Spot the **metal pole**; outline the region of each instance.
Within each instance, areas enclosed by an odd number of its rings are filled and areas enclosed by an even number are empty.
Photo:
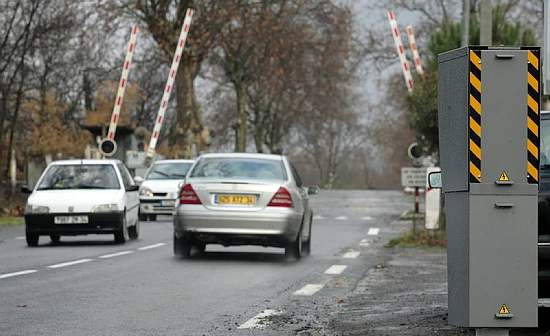
[[[470,0],[463,0],[463,4],[462,25],[462,29],[461,46],[468,46],[469,44],[469,32],[470,10]]]
[[[415,214],[418,214],[419,212],[419,198],[420,200],[419,193],[419,187],[415,187]]]
[[[480,45],[485,46],[492,46],[492,5],[491,0],[481,0],[480,3]]]

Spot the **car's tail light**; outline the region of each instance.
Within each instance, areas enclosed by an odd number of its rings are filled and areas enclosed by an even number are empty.
[[[268,206],[277,207],[286,207],[290,208],[293,207],[293,203],[291,195],[287,189],[283,187],[280,187],[276,194],[273,197],[268,205]]]
[[[185,184],[182,188],[180,194],[180,204],[202,204],[191,184]]]

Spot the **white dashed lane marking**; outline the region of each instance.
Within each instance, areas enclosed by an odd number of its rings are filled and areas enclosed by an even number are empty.
[[[166,243],[158,243],[156,244],[145,246],[138,248],[138,250],[143,250],[141,251],[151,249],[159,247],[166,245]]]
[[[103,255],[98,257],[98,258],[103,259],[105,259],[120,256],[130,254],[134,252],[129,250],[127,251],[123,251],[110,254]]]
[[[320,290],[324,287],[324,284],[308,284],[306,285],[300,289],[294,292],[293,295],[304,296],[310,296],[314,294]]]
[[[47,268],[52,269],[60,268],[75,265],[85,263],[92,261],[92,259],[81,259],[79,260],[78,260],[67,262],[47,266]]]
[[[312,218],[315,220],[321,220],[326,218],[320,215],[316,215]]]
[[[361,219],[368,221],[372,220],[374,219],[370,216],[366,216]]]
[[[367,234],[370,235],[378,235],[378,234],[380,230],[379,228],[371,228],[369,229]]]
[[[342,273],[347,267],[346,265],[333,265],[327,269],[324,273],[330,275],[338,275]]]
[[[269,323],[264,320],[268,318],[271,316],[281,315],[283,313],[280,311],[271,309],[267,309],[262,312],[258,314],[241,325],[236,329],[264,329]]]
[[[360,252],[358,251],[351,250],[347,252],[342,256],[342,257],[346,259],[353,259],[357,258],[360,254]]]
[[[346,216],[339,216],[334,219],[336,220],[346,220],[349,218]]]
[[[29,274],[37,272],[37,270],[23,270],[25,271],[20,271],[11,273],[3,274],[0,275],[0,279],[4,279],[13,277],[18,276]]]
[[[370,242],[366,239],[362,239],[359,244],[359,246],[363,246],[363,247],[371,245],[370,244]]]
[[[15,240],[23,240],[27,238],[24,236],[18,236],[20,237],[16,237]]]

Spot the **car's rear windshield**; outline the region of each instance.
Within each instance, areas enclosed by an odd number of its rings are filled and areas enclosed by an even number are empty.
[[[75,189],[120,189],[120,185],[114,167],[108,164],[77,164],[73,165],[53,165],[49,167],[36,190],[52,190]]]
[[[144,179],[151,180],[157,180],[184,179],[188,171],[193,164],[189,162],[171,162],[169,163],[157,163],[152,166],[147,175]]]
[[[201,158],[190,174],[191,178],[231,179],[260,180],[286,180],[287,178],[283,162],[279,160],[244,158]]]

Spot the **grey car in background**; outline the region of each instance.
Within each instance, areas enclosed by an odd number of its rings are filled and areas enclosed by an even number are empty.
[[[309,254],[311,247],[311,236],[313,214],[309,204],[308,193],[316,193],[318,188],[305,189],[296,169],[291,165],[285,156],[260,154],[229,153],[231,154],[206,154],[199,157],[196,163],[191,169],[181,190],[174,218],[174,255],[189,258],[193,247],[200,252],[204,251],[207,244],[220,244],[224,246],[239,245],[254,245],[280,247],[285,248],[286,256],[298,259],[304,254]]]

